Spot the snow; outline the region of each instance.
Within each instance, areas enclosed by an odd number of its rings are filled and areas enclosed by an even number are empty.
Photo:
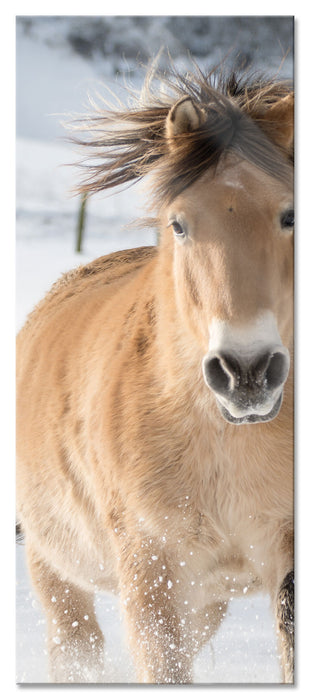
[[[19,137],[17,141],[17,206],[16,271],[17,290],[16,319],[18,330],[23,324],[26,316],[54,282],[63,272],[114,250],[154,244],[156,239],[155,232],[142,230],[136,227],[125,229],[128,224],[142,215],[142,200],[141,185],[119,193],[115,196],[94,197],[87,204],[85,222],[85,241],[82,254],[74,253],[75,247],[79,200],[70,193],[77,181],[78,175],[76,170],[67,165],[77,158],[67,146],[39,141],[29,138]]]
[[[92,92],[102,78],[111,86],[115,75],[126,62],[118,61],[112,39],[111,60],[103,57],[98,50],[91,59],[73,52],[64,38],[71,19],[66,16],[64,23],[38,21],[25,32],[18,25],[17,56],[17,187],[16,193],[17,213],[16,240],[16,330],[21,327],[27,315],[61,273],[75,266],[117,249],[127,248],[155,243],[155,231],[142,231],[136,226],[128,230],[123,227],[143,213],[144,192],[141,185],[112,196],[95,197],[87,204],[85,241],[82,254],[74,253],[78,208],[78,200],[70,194],[77,181],[77,173],[73,167],[66,165],[77,159],[70,146],[61,140],[64,135],[60,114],[83,111],[88,89]],[[260,595],[232,601],[222,627],[196,658],[194,679],[197,684],[280,683],[280,673],[274,622],[268,598]],[[31,587],[26,567],[24,546],[17,545],[16,560],[17,593],[16,614],[16,678],[18,683],[48,683],[44,615]],[[117,598],[101,593],[96,599],[98,619],[106,640],[106,683],[134,683],[135,677]],[[171,25],[164,21],[161,31],[176,52],[179,45],[172,35]],[[156,28],[154,24],[150,34],[152,47],[156,44]],[[133,82],[137,82],[132,60],[128,62]],[[132,41],[136,30],[130,22],[127,27]],[[251,38],[251,31],[246,26],[244,37],[248,43]],[[217,55],[211,41],[210,64]],[[292,63],[290,58],[285,69],[290,75]],[[122,92],[121,83],[118,79],[118,94]],[[257,44],[264,55],[258,38]],[[277,63],[273,56],[272,65]]]

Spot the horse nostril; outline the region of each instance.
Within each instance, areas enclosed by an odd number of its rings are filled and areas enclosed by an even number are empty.
[[[266,377],[268,388],[273,389],[278,387],[285,382],[288,374],[289,365],[287,356],[280,352],[276,352],[270,355],[269,362],[266,371]]]
[[[267,390],[272,391],[281,386],[286,380],[288,375],[289,365],[288,353],[279,349],[274,349],[274,351],[267,351],[253,361],[237,360],[236,357],[226,353],[217,352],[208,354],[203,363],[203,371],[205,380],[208,386],[215,392],[224,395],[229,395],[242,396],[244,401],[245,391],[249,398],[258,392]]]
[[[216,392],[221,393],[226,393],[232,390],[238,382],[239,378],[238,366],[236,362],[233,363],[228,357],[218,354],[206,360],[204,364],[204,373],[205,379],[210,388]]]
[[[250,371],[251,375],[256,383],[259,384],[263,383],[266,377],[266,373],[270,360],[270,353],[264,353],[259,359],[253,367],[250,367]]]

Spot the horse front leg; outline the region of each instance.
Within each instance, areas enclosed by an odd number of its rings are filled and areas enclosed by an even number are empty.
[[[276,605],[276,615],[278,631],[281,645],[282,660],[283,674],[285,683],[294,683],[294,572],[290,571],[285,577],[280,587],[277,598]]]
[[[142,560],[139,553],[139,561],[135,549],[131,554],[126,556],[126,561],[120,561],[120,579],[121,595],[130,646],[134,659],[138,682],[154,684],[183,684],[192,682],[192,662],[194,653],[189,642],[185,621],[179,611],[174,589],[177,578],[165,558],[156,553],[152,552]]]
[[[104,681],[104,639],[96,619],[92,594],[81,589],[77,586],[62,578],[33,549],[28,546],[27,556],[30,575],[34,586],[46,615],[47,625],[49,661],[49,671],[51,682],[56,683],[96,683]]]

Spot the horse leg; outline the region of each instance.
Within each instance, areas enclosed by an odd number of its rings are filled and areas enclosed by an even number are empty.
[[[103,671],[104,639],[95,617],[93,595],[80,589],[77,585],[62,579],[46,562],[31,549],[28,553],[28,561],[30,573],[33,583],[46,614],[48,634],[48,645],[51,681],[58,683],[80,683],[103,682]]]
[[[132,586],[124,588],[128,595],[125,599],[125,613],[131,647],[135,660],[139,681],[144,683],[173,684],[189,684],[193,682],[192,671],[194,658],[204,644],[210,640],[222,622],[227,608],[226,602],[209,605],[200,613],[194,614],[184,608],[182,613],[179,604],[172,594],[172,588],[167,590],[167,583],[171,584],[173,577],[171,571],[165,578],[161,587],[148,586],[150,570],[143,580],[145,586],[137,587],[134,596],[132,592]],[[157,581],[156,574],[153,581]]]
[[[129,641],[135,664],[138,682],[153,684],[188,684],[192,682],[192,665],[194,653],[188,646],[185,639],[185,630],[177,613],[173,606],[163,605],[162,599],[152,603],[152,610],[148,609],[150,604],[144,596],[136,596],[124,613],[129,633]]]
[[[190,643],[190,636],[175,598],[174,590],[177,586],[173,583],[178,577],[173,575],[173,571],[165,560],[151,550],[148,559],[140,558],[141,546],[133,547],[132,552],[127,552],[124,558],[120,557],[119,573],[120,577],[120,588],[125,620],[128,632],[128,639],[134,660],[138,682],[154,684],[180,684],[192,682],[192,663],[195,650]]]
[[[279,636],[281,645],[283,674],[285,683],[294,683],[294,572],[290,571],[285,577],[280,587],[277,598],[276,605],[276,616]]]

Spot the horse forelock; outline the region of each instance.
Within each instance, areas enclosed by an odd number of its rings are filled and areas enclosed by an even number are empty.
[[[284,153],[272,139],[272,129],[266,134],[260,117],[272,104],[293,93],[289,83],[258,77],[238,76],[234,72],[225,78],[221,72],[213,71],[205,76],[197,66],[194,72],[183,76],[174,69],[170,75],[157,73],[153,70],[147,78],[140,96],[136,96],[130,108],[124,107],[110,111],[97,110],[95,116],[87,118],[81,128],[92,133],[87,140],[73,139],[79,144],[88,147],[86,170],[88,176],[79,189],[88,192],[105,190],[115,186],[128,184],[151,173],[155,205],[170,202],[207,170],[218,163],[226,153],[234,152],[241,158],[248,160],[276,179],[287,180],[291,177],[292,160],[290,154]],[[205,121],[199,128],[174,138],[175,148],[169,149],[165,127],[168,114],[175,102],[186,95],[207,115]]]

